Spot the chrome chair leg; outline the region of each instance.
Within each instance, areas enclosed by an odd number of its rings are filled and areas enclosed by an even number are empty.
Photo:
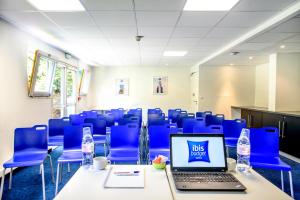
[[[54,174],[53,165],[51,155],[48,154],[49,159],[50,163],[51,170],[52,180],[53,185],[55,183]]]
[[[283,175],[283,171],[281,169],[281,188],[283,192],[284,190],[284,184]]]
[[[5,174],[6,168],[4,168],[3,171],[1,182],[1,187],[0,191],[1,189],[0,194],[0,199],[2,199],[3,189],[5,177]]]
[[[290,185],[291,197],[294,198],[293,184],[292,175],[290,170],[289,172],[289,177]]]
[[[106,158],[106,144],[104,142],[104,155]]]
[[[44,171],[44,166],[45,165],[41,164],[42,179],[42,184],[43,196],[43,200],[46,200],[45,187]]]
[[[10,172],[9,185],[9,191],[11,189],[12,185],[12,176],[13,168],[10,168]]]
[[[69,174],[71,170],[70,169],[70,163],[68,163],[68,172]]]
[[[56,182],[55,195],[56,197],[58,190],[58,183],[60,179],[60,165],[58,162],[57,169],[57,173]]]
[[[61,163],[60,170],[60,176],[59,183],[63,182],[62,181],[62,177],[63,169],[63,163]]]

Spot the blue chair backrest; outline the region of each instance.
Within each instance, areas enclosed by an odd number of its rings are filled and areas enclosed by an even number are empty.
[[[111,148],[121,148],[125,147],[132,148],[138,148],[139,144],[139,128],[137,124],[126,124],[128,125],[116,126],[112,126],[111,129]]]
[[[176,121],[178,128],[183,128],[183,120],[187,118],[193,119],[195,118],[195,114],[191,113],[187,113],[187,111],[181,111],[177,117],[177,121]]]
[[[106,120],[103,118],[87,118],[85,119],[85,123],[93,124],[92,125],[92,130],[93,134],[97,134],[106,135]]]
[[[223,128],[224,137],[228,137],[239,138],[241,131],[244,128],[246,128],[246,121],[243,119],[237,119],[233,120],[224,120],[222,124]]]
[[[212,115],[212,111],[204,111],[204,115]]]
[[[86,115],[86,118],[97,118],[98,112],[94,110],[90,110],[92,111],[83,111],[82,113]]]
[[[124,109],[120,108],[118,109],[111,109],[111,112],[114,117],[114,120],[117,121],[123,117],[124,113]]]
[[[115,122],[114,116],[110,113],[107,113],[102,116],[105,118],[106,122],[106,126],[109,127],[113,126]],[[101,116],[100,117],[101,119]]]
[[[223,129],[222,125],[212,125],[208,126],[204,126],[206,127],[200,126],[194,126],[193,131],[193,133],[223,133]]]
[[[204,112],[196,112],[196,117],[198,118],[199,117],[204,118],[205,116]]]
[[[70,117],[70,124],[73,125],[79,125],[84,123],[85,118],[87,118],[86,114],[82,113],[78,114],[72,114],[68,117]]]
[[[28,153],[39,151],[39,152],[44,151],[46,154],[48,150],[48,141],[47,126],[45,125],[38,125],[28,128],[16,128],[14,132],[14,156],[20,152],[26,151]]]
[[[183,133],[193,133],[193,130],[195,126],[200,127],[205,127],[205,119],[203,118],[184,118],[183,121]]]
[[[148,115],[151,114],[156,114],[161,115],[162,114],[162,110],[159,108],[155,108],[153,109],[148,109]]]
[[[213,125],[222,125],[223,121],[225,118],[223,114],[217,114],[215,115],[205,115],[206,125],[206,126]]]
[[[278,157],[279,155],[279,136],[278,129],[273,127],[264,127],[262,128],[251,128],[250,131],[250,136],[251,154],[249,155],[257,155],[264,156],[269,157],[267,156]]]
[[[175,133],[179,132],[178,131],[177,127],[173,125],[174,126],[168,124],[164,125],[154,125],[149,127],[149,148],[151,149],[160,148],[164,148],[169,149],[170,147],[170,134]]]
[[[65,118],[57,119],[49,119],[48,121],[49,133],[49,137],[53,136],[57,136],[59,135],[63,136],[64,134],[64,127],[68,125],[70,125],[70,119],[67,117],[63,117]]]
[[[65,127],[64,128],[64,143],[63,148],[64,146],[64,151],[73,150],[81,150],[81,146],[83,135],[83,125],[70,125]]]

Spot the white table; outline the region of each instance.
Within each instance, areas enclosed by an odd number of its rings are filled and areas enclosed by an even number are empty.
[[[124,167],[128,168],[129,167],[136,169],[137,167],[141,170],[145,169],[145,187],[141,189],[125,188],[120,189],[114,188],[104,188],[103,185],[108,172],[109,167],[108,165],[106,170],[96,171],[88,171],[81,168],[78,170],[64,187],[58,194],[55,199],[58,200],[97,200],[101,199],[110,200],[172,200],[172,195],[166,174],[164,170],[158,170],[154,169],[151,165],[113,165],[114,169],[116,167],[121,171]]]
[[[170,183],[171,190],[173,194],[175,200],[198,200],[202,199],[209,200],[220,200],[218,199],[227,200],[258,200],[262,199],[269,200],[288,200],[292,199],[291,197],[282,191],[263,177],[253,170],[251,170],[249,175],[245,175],[238,173],[231,173],[248,189],[244,192],[219,192],[213,191],[209,192],[185,191],[180,191],[176,189],[170,170],[170,166],[167,166],[167,173]]]

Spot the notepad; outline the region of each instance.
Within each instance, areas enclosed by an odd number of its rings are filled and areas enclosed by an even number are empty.
[[[145,186],[145,181],[144,179],[145,175],[144,168],[120,167],[121,166],[116,167],[112,166],[110,169],[104,182],[104,188],[144,188]]]

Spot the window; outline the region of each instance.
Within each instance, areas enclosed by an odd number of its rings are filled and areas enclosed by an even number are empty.
[[[81,81],[80,88],[80,96],[82,96],[87,95],[89,87],[90,80],[91,76],[90,70],[88,69],[84,69],[83,74]]]
[[[54,72],[56,65],[56,64],[55,60],[51,59],[51,55],[48,55],[43,53],[39,51],[37,51],[35,55],[35,57],[32,76],[30,80],[30,85],[29,96],[36,97],[49,97],[51,94],[52,87],[52,83]]]

